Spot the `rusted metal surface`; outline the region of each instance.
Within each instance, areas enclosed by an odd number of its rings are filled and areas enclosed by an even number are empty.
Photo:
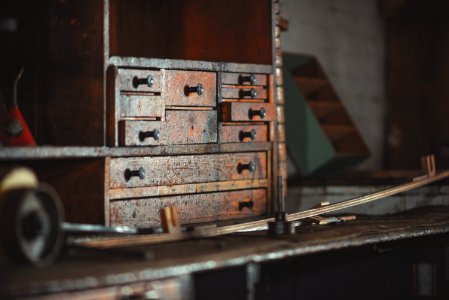
[[[223,73],[222,76],[222,84],[227,85],[246,85],[265,86],[267,83],[267,76],[265,75],[260,74],[242,73]],[[250,77],[254,75],[253,82],[250,81]]]
[[[163,98],[159,95],[152,95],[130,94],[121,94],[118,106],[119,114],[121,118],[132,117],[153,117],[158,118],[163,120],[165,113],[165,107]]]
[[[216,182],[194,183],[174,185],[168,186],[146,187],[123,188],[109,189],[108,192],[109,199],[137,198],[142,197],[149,197],[171,195],[203,193],[207,193],[221,191],[227,191],[248,189],[255,188],[267,188],[269,183],[268,179],[248,179],[246,180],[224,181]]]
[[[136,227],[149,227],[160,226],[161,222],[159,211],[163,208],[169,206],[174,206],[178,211],[180,217],[181,223],[185,224],[203,222],[216,221],[256,216],[263,214],[266,210],[266,189],[253,189],[249,190],[201,194],[193,194],[174,196],[170,196],[155,198],[147,198],[127,200],[116,200],[110,202],[110,221],[112,225],[126,225]]]
[[[151,92],[161,92],[163,85],[163,72],[154,70],[138,70],[118,68],[118,88],[122,91],[128,91]],[[149,76],[152,80],[152,83],[150,87],[146,82],[137,84],[139,80],[143,79],[147,79]]]
[[[268,140],[267,125],[231,125],[223,124],[221,134],[222,143],[230,143],[245,142],[266,141]]]
[[[160,145],[181,144],[192,144],[217,143],[217,115],[216,111],[192,111],[166,110],[165,115],[165,121],[148,121],[126,120],[120,122],[119,139],[120,145],[127,146]],[[157,130],[159,134],[150,136],[145,134],[153,132]]]
[[[114,188],[152,186],[171,185],[191,183],[223,181],[262,178],[266,178],[266,163],[267,157],[265,152],[258,152],[254,153],[219,154],[213,155],[200,155],[156,157],[132,158],[121,158],[111,159],[110,182],[110,187]],[[126,170],[138,170],[143,168],[143,177],[135,176],[128,179],[125,176]],[[252,162],[256,169],[252,172],[246,169],[239,171],[239,167]]]
[[[166,106],[208,106],[212,107],[216,106],[216,72],[179,71],[173,70],[165,70],[165,85],[162,93]],[[195,87],[201,85],[203,90],[201,93],[197,92],[189,92],[189,88]]]
[[[261,103],[239,102],[223,102],[222,105],[222,120],[225,121],[274,121],[276,116],[275,107],[272,103]],[[265,112],[263,118],[260,113],[262,110]]]
[[[224,86],[222,89],[222,98],[225,99],[243,99],[247,100],[254,99],[266,99],[267,97],[267,91],[265,87],[253,86],[245,86],[242,85],[238,86]]]
[[[60,262],[43,270],[34,268],[18,267],[0,261],[0,290],[6,295],[19,297],[30,296],[46,293],[54,293],[71,292],[131,284],[135,282],[158,280],[203,271],[239,266],[251,263],[267,262],[297,256],[339,249],[397,241],[425,236],[449,233],[449,207],[439,207],[432,209],[420,210],[399,215],[376,217],[359,217],[357,220],[335,226],[312,226],[298,227],[295,235],[286,239],[272,239],[264,237],[265,233],[258,234],[252,233],[227,236],[219,239],[208,239],[147,246],[141,249],[153,252],[155,259],[151,261],[138,261],[123,257],[119,260],[114,256],[109,256],[105,253],[89,257],[79,256],[63,257]],[[217,249],[217,241],[222,247]],[[93,270],[92,263],[96,266]]]

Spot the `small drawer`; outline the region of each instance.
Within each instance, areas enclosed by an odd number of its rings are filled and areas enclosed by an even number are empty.
[[[161,96],[157,96],[136,94],[121,94],[119,104],[121,117],[150,117],[163,118],[165,111],[165,107],[164,102]]]
[[[275,120],[275,109],[273,103],[259,103],[237,102],[226,102],[222,104],[222,120],[225,121],[271,121]]]
[[[124,91],[129,91],[152,92],[161,92],[162,86],[163,86],[162,81],[163,75],[162,77],[161,71],[151,70],[144,70],[122,69],[118,69],[119,90]]]
[[[110,166],[110,188],[140,187],[174,185],[193,183],[226,181],[250,179],[261,179],[267,177],[266,164],[267,166],[267,157],[265,152],[250,153],[217,154],[207,155],[192,155],[152,157],[115,158],[111,159]]]
[[[266,99],[267,97],[267,93],[266,88],[262,87],[251,87],[240,86],[236,87],[223,87],[222,92],[222,98],[225,99],[244,99],[248,100],[253,99]]]
[[[222,125],[222,133],[221,135],[222,143],[228,143],[249,142],[262,142],[268,140],[267,131],[267,125]]]
[[[217,143],[217,115],[216,111],[191,111],[165,110],[165,121],[151,121],[129,120],[123,120],[119,122],[119,144],[122,146],[137,146],[183,144],[194,144]]]
[[[192,194],[151,198],[124,200],[111,200],[109,210],[110,223],[112,226],[121,225],[136,227],[153,227],[160,226],[160,211],[163,207],[172,206],[177,208],[182,223],[187,224],[203,222],[213,222],[231,219],[250,217],[261,215],[266,212],[267,202],[267,191],[264,189],[253,189],[251,190],[234,191],[200,194]]]
[[[222,76],[222,84],[229,85],[249,85],[253,86],[257,85],[259,86],[263,86],[267,85],[267,75],[261,74],[252,74],[230,73],[223,73]]]
[[[216,107],[216,73],[212,72],[184,71],[166,70],[165,75],[165,84],[163,93],[166,105],[177,106],[191,106]]]

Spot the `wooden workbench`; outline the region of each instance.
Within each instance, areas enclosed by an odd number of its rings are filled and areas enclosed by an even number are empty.
[[[423,208],[394,215],[372,217],[360,215],[356,221],[330,226],[305,225],[297,227],[296,234],[285,238],[269,238],[265,231],[241,233],[216,238],[193,240],[126,249],[128,254],[89,251],[80,249],[67,251],[54,265],[43,268],[37,268],[13,265],[4,261],[0,262],[0,291],[8,296],[33,296],[51,293],[63,293],[90,290],[100,291],[107,294],[116,292],[117,288],[141,282],[163,281],[172,278],[184,278],[195,273],[276,261],[294,257],[350,248],[375,245],[407,239],[409,240],[426,236],[447,235],[449,231],[449,207],[441,207]],[[189,284],[187,280],[182,285]]]

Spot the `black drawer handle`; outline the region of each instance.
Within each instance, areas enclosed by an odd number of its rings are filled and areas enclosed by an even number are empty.
[[[128,168],[125,170],[124,175],[126,181],[128,181],[133,177],[139,177],[140,179],[144,179],[145,177],[145,172],[143,168],[141,167],[137,170],[132,170]]]
[[[255,140],[256,136],[256,132],[253,128],[252,130],[247,132],[241,131],[240,130],[239,137],[240,141],[242,141],[246,138],[250,138],[252,141]]]
[[[251,173],[254,173],[256,169],[256,164],[252,161],[251,161],[247,164],[245,164],[239,163],[237,168],[239,173],[241,173],[245,170],[247,170]]]
[[[195,86],[190,87],[188,86],[187,85],[185,91],[187,96],[188,95],[191,93],[196,93],[200,96],[203,95],[204,91],[203,85],[200,83]]]
[[[239,94],[240,98],[251,97],[249,98],[254,99],[257,95],[256,89],[252,88],[248,90],[240,89]]]
[[[256,83],[256,76],[252,74],[248,76],[246,76],[240,75],[239,78],[239,84],[243,84],[247,82],[248,83],[252,85],[255,85]]]
[[[153,138],[155,140],[159,140],[160,138],[160,131],[157,129],[156,129],[152,131],[140,131],[139,134],[139,139],[142,143],[146,138]]]
[[[138,88],[141,85],[147,85],[150,89],[154,84],[154,78],[150,75],[145,78],[141,78],[135,77],[133,79],[133,84],[134,88]]]
[[[257,110],[249,109],[248,113],[249,119],[253,119],[254,116],[258,116],[262,119],[264,119],[266,116],[266,110],[263,108],[259,109],[261,110]]]
[[[240,212],[243,208],[253,209],[254,205],[254,203],[251,199],[247,201],[240,201],[239,204],[239,208]]]

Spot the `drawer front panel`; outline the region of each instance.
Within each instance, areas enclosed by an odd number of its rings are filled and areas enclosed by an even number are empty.
[[[194,194],[153,198],[148,198],[132,200],[112,200],[110,203],[110,222],[112,226],[119,225],[124,225],[136,227],[149,227],[160,226],[160,209],[167,206],[175,206],[179,213],[181,221],[184,224],[203,222],[219,221],[223,220],[256,216],[266,213],[267,193],[265,189],[248,190],[215,193],[199,194]]]
[[[222,130],[221,139],[223,143],[227,143],[250,142],[262,142],[268,140],[267,131],[267,125],[242,125],[244,126],[236,125],[223,125]]]
[[[257,152],[255,153],[236,153],[230,154],[198,155],[154,157],[119,158],[111,159],[110,172],[110,188],[142,187],[147,186],[156,186],[175,185],[191,183],[210,182],[251,179],[261,179],[267,177],[266,167],[267,163],[266,152]]]
[[[275,120],[275,110],[272,103],[259,103],[237,102],[227,102],[222,104],[222,120],[225,121],[271,121]]]
[[[165,85],[163,93],[166,105],[177,106],[199,106],[212,107],[216,106],[216,73],[212,72],[182,71],[168,70],[165,73]],[[198,89],[198,85],[201,85],[202,89]]]
[[[120,117],[153,117],[162,118],[165,110],[165,106],[163,100],[161,96],[151,96],[131,94],[122,94],[120,97]]]
[[[267,97],[267,92],[265,88],[261,87],[247,87],[242,86],[238,87],[223,87],[222,92],[222,98],[225,99],[244,99],[248,100],[253,99],[266,99]]]
[[[267,77],[266,75],[256,74],[252,74],[232,73],[223,73],[222,76],[222,84],[233,85],[266,85],[267,83]]]
[[[118,70],[119,89],[123,91],[130,91],[153,92],[161,92],[163,84],[162,85],[163,76],[161,71],[147,70],[140,70],[122,69]]]
[[[125,146],[136,146],[182,144],[192,144],[217,143],[217,115],[216,111],[181,111],[167,110],[165,113],[165,121],[146,121],[124,120],[120,122],[119,129],[119,144]],[[155,135],[157,130],[158,136]]]

